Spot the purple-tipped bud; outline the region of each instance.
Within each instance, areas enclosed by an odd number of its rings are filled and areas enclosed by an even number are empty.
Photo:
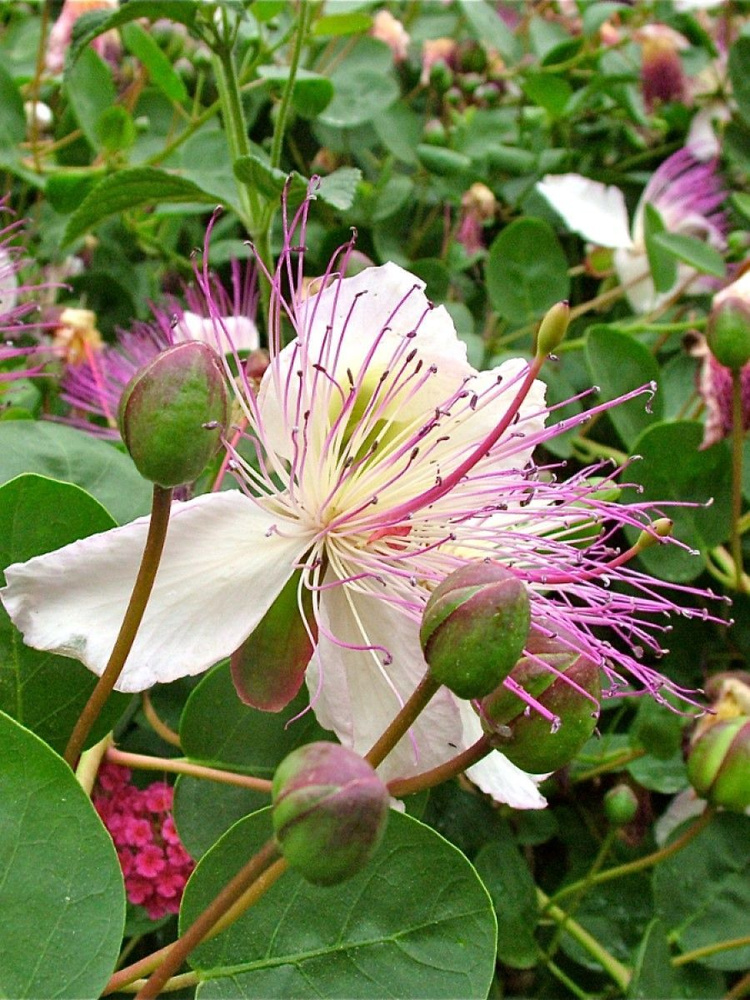
[[[750,304],[745,299],[731,295],[715,303],[709,318],[706,338],[710,351],[719,363],[733,371],[739,371],[750,359]]]
[[[164,487],[171,487],[194,481],[217,451],[229,420],[229,402],[220,360],[212,348],[200,342],[186,342],[166,349],[136,373],[123,392],[119,409],[119,422],[122,438],[143,478]]]
[[[496,563],[487,561],[471,563],[452,573],[434,590],[425,607],[420,634],[422,649],[432,677],[461,698],[470,699],[480,698],[494,690],[510,672],[523,652],[530,624],[530,611],[528,594],[524,585],[513,573]]]
[[[552,306],[545,315],[538,330],[536,342],[536,351],[537,357],[546,357],[556,349],[565,337],[570,320],[570,304],[564,300]]]
[[[381,842],[387,822],[390,796],[387,788],[369,763],[351,750],[334,743],[319,742],[306,745],[290,753],[279,766],[274,776],[272,790],[272,815],[275,834],[280,849],[290,866],[311,883],[318,885],[334,885],[355,875],[367,864]]]
[[[750,716],[740,715],[708,725],[691,746],[687,761],[687,772],[690,783],[698,794],[712,804],[732,811],[743,812],[750,806]]]
[[[616,827],[621,827],[633,822],[637,814],[639,805],[637,795],[629,785],[619,784],[608,790],[604,798],[604,812],[609,824]]]
[[[592,734],[598,718],[601,683],[599,668],[591,659],[571,648],[561,630],[557,628],[557,636],[550,637],[533,630],[526,645],[526,653],[509,675],[510,686],[501,686],[482,701],[480,707],[483,726],[496,748],[522,769],[531,773],[551,772],[564,766],[572,760]],[[530,698],[529,702],[515,692],[519,686]]]

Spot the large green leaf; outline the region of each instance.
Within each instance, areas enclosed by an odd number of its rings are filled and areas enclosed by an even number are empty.
[[[35,732],[58,752],[62,753],[75,724],[96,683],[96,677],[76,660],[25,646],[18,631],[12,624],[4,608],[0,605],[0,708]],[[90,535],[114,527],[115,523],[103,507],[79,487],[34,475],[23,475],[0,487],[0,568],[29,559]],[[110,730],[129,701],[129,697],[115,693],[109,700],[88,740],[89,746]]]
[[[671,290],[677,279],[677,262],[672,252],[665,248],[657,241],[656,237],[666,232],[666,227],[658,211],[651,203],[646,203],[644,211],[644,235],[649,265],[654,286],[657,292],[664,293]]]
[[[459,0],[459,5],[462,13],[468,22],[471,31],[474,37],[481,43],[497,50],[508,63],[515,64],[522,53],[520,44],[513,32],[505,23],[497,10],[483,0]]]
[[[496,921],[489,896],[467,858],[435,832],[409,816],[392,811],[383,844],[365,870],[340,886],[317,888],[288,872],[241,918],[224,933],[198,947],[189,959],[203,981],[198,990],[198,998],[294,997],[299,998],[455,998],[485,1000],[494,974]],[[237,823],[200,862],[182,898],[181,928],[185,928],[271,834],[270,810],[264,810]]]
[[[592,378],[599,388],[601,400],[611,400],[639,387],[651,383],[656,383],[659,377],[659,367],[653,355],[646,346],[628,334],[614,329],[606,325],[595,325],[588,330],[586,340],[586,355]],[[663,408],[663,398],[658,392],[649,403],[649,396],[641,396],[609,410],[608,415],[623,442],[628,446],[649,426],[661,419]]]
[[[535,935],[538,913],[537,897],[533,877],[512,836],[510,829],[506,824],[499,833],[480,850],[475,860],[476,869],[491,896],[498,920],[498,958],[505,964],[515,968],[531,968],[538,963],[538,951]]]
[[[724,278],[726,273],[726,267],[722,256],[719,251],[703,240],[683,234],[665,232],[656,233],[653,237],[653,243],[663,250],[672,255],[678,260],[703,273],[719,278]]]
[[[633,975],[627,991],[628,1000],[673,1000],[677,997],[714,998],[724,993],[724,980],[720,974],[694,965],[682,967],[673,966],[666,930],[662,921],[655,919],[648,926],[636,953],[633,965]]]
[[[0,423],[0,485],[26,472],[36,473],[54,479],[75,484],[90,493],[121,525],[149,512],[151,499],[151,487],[138,473],[130,458],[112,445],[92,437],[79,430],[50,422],[10,421]]]
[[[543,220],[521,217],[502,230],[490,247],[486,270],[487,290],[493,307],[500,315],[514,323],[527,323],[539,317],[555,303],[568,298],[570,289],[567,260],[552,228]]]
[[[126,47],[146,68],[153,82],[171,101],[183,102],[187,100],[188,94],[182,79],[174,69],[171,62],[148,32],[138,24],[132,22],[123,28],[121,34]]]
[[[104,179],[89,193],[69,220],[64,236],[64,244],[68,244],[92,228],[104,219],[130,209],[167,202],[183,202],[213,204],[221,200],[218,194],[206,191],[193,182],[165,171],[149,167],[138,167],[119,171]]]
[[[3,920],[3,945],[0,951],[0,995],[14,999],[52,997],[62,1000],[98,996],[114,969],[120,947],[125,915],[125,897],[122,876],[114,847],[91,803],[67,765],[36,736],[0,712],[0,910]]]
[[[660,510],[674,521],[674,537],[701,553],[723,542],[728,537],[731,507],[731,458],[726,442],[720,442],[708,449],[700,450],[704,427],[697,421],[658,422],[647,428],[633,444],[632,453],[642,459],[631,465],[627,473],[627,482],[643,488],[638,493],[628,490],[623,493],[623,501],[664,503]],[[705,566],[705,558],[670,544],[663,544],[644,551],[639,557],[649,571],[664,579],[686,582],[698,576]],[[676,501],[679,506],[670,506],[669,501]]]
[[[678,853],[661,863],[654,873],[654,893],[657,912],[682,950],[688,951],[724,941],[747,936],[750,905],[750,817],[720,812],[711,823]],[[700,963],[712,969],[729,970],[746,970],[750,964],[750,944],[697,959]],[[685,830],[676,830],[673,838]]]
[[[77,121],[90,145],[95,149],[100,147],[97,125],[101,115],[113,106],[115,99],[115,90],[109,65],[92,49],[86,49],[79,60],[67,70],[65,81],[66,94],[75,114]]]

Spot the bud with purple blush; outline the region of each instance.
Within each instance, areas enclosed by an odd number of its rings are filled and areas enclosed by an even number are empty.
[[[229,405],[224,374],[217,353],[205,343],[189,342],[169,347],[136,374],[124,391],[120,405],[119,420],[122,437],[139,472],[148,480],[166,488],[194,481],[217,452],[229,421]]]
[[[348,748],[330,742],[318,742],[306,745],[290,753],[278,767],[273,780],[272,795],[272,816],[275,835],[281,852],[291,867],[311,883],[323,886],[334,885],[355,875],[368,863],[382,840],[387,822],[390,797],[386,786],[369,763]]]
[[[508,675],[522,654],[529,630],[530,618],[529,597],[525,586],[514,574],[497,563],[488,560],[468,564],[447,576],[432,593],[425,607],[420,632],[420,639],[424,656],[433,678],[460,697],[466,699],[480,698],[492,692]]]

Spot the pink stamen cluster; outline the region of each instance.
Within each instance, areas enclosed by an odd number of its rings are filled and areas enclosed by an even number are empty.
[[[30,315],[38,311],[38,304],[27,293],[39,291],[42,286],[28,285],[19,282],[18,274],[24,264],[23,251],[17,240],[23,228],[23,220],[15,220],[0,228],[0,362],[11,361],[21,357],[31,357],[38,354],[41,349],[38,345],[18,344],[18,339],[39,328],[39,323],[32,326],[29,322]],[[15,368],[7,371],[0,371],[0,382],[23,378],[39,373],[41,364],[24,369]],[[5,198],[0,198],[0,217],[12,213]]]
[[[169,914],[178,912],[184,887],[194,867],[194,862],[182,845],[171,814],[173,790],[166,782],[155,782],[141,790],[131,783],[130,769],[107,762],[100,769],[92,800],[99,815],[113,839],[124,876],[126,892],[130,902],[144,908],[152,920],[157,920]]]
[[[659,166],[647,184],[642,197],[642,203],[651,202],[660,213],[667,229],[714,242],[723,248],[728,228],[728,219],[722,208],[728,196],[717,173],[717,161],[698,161],[690,149],[686,148],[677,151]]]

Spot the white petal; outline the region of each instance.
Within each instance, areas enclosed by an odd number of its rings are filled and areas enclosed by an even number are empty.
[[[174,343],[193,341],[207,343],[225,355],[235,351],[256,350],[259,345],[259,334],[255,323],[246,316],[232,316],[207,318],[186,310],[173,330]]]
[[[537,185],[537,189],[565,222],[569,229],[579,234],[587,240],[601,246],[613,248],[622,248],[631,246],[628,216],[624,196],[619,188],[602,184],[577,174],[548,175]]]
[[[491,796],[497,801],[505,803],[517,809],[543,809],[548,804],[537,788],[537,783],[544,780],[544,775],[530,775],[523,771],[506,758],[502,753],[495,751],[466,771],[467,775],[482,791]]]
[[[314,710],[321,725],[334,731],[344,745],[364,755],[382,734],[424,675],[427,668],[418,643],[418,624],[380,599],[352,593],[351,588],[337,586],[324,592],[320,618],[325,629],[331,630],[341,643],[362,645],[364,641],[357,617],[366,630],[370,642],[390,650],[393,659],[389,666],[382,665],[383,653],[352,650],[321,635],[317,651],[308,668],[307,681]],[[385,780],[418,774],[450,759],[473,742],[472,734],[466,734],[458,699],[442,688],[412,726],[411,735],[403,738],[377,770]],[[347,590],[355,608],[347,601]]]
[[[18,279],[16,273],[16,269],[13,258],[4,247],[0,247],[0,313],[6,313],[14,309],[18,302]]]
[[[229,654],[251,633],[293,572],[294,564],[309,545],[309,540],[287,528],[284,536],[270,531],[277,520],[238,491],[203,495],[187,503],[174,503],[164,551],[149,604],[117,688],[122,691],[141,691],[155,684],[202,672]],[[84,539],[53,552],[7,568],[7,585],[0,593],[2,603],[30,646],[77,658],[97,674],[102,673],[112,650],[136,575],[148,528],[148,518],[142,518],[128,525]]]
[[[626,290],[626,296],[633,311],[637,313],[646,313],[654,309],[669,297],[671,289],[664,294],[657,293],[652,279],[648,259],[644,250],[632,249],[615,250],[613,262],[620,281]]]

